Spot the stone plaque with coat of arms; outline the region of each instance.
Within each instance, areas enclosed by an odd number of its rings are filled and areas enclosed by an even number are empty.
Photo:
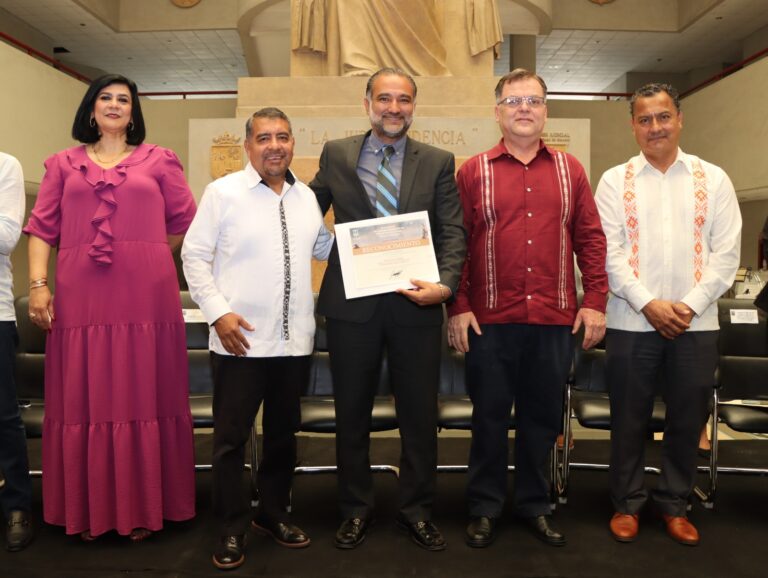
[[[243,168],[243,148],[240,142],[240,138],[228,132],[224,133],[212,139],[213,144],[210,149],[210,157],[211,161],[210,168],[212,178],[217,179],[230,173],[238,171]]]

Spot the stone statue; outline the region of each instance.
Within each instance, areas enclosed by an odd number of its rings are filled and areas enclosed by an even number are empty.
[[[446,57],[446,40],[443,31],[443,8],[439,0],[294,0],[296,22],[291,49],[323,54],[326,59],[326,74],[340,76],[367,76],[384,66],[398,67],[415,76],[451,76]],[[502,39],[496,0],[465,0],[469,49],[473,56],[500,44]]]

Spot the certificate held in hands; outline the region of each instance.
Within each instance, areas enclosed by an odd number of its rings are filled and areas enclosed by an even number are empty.
[[[403,288],[414,288],[409,279],[440,282],[427,211],[418,212],[338,224],[334,227],[346,297],[349,299],[391,292]]]

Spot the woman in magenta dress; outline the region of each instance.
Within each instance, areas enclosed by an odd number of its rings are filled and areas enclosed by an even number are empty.
[[[194,215],[196,206],[175,153],[156,145],[144,144],[145,128],[135,84],[124,76],[108,75],[95,80],[85,94],[73,124],[72,137],[84,144],[49,156],[35,206],[24,232],[30,236],[30,319],[48,333],[45,364],[45,417],[43,431],[43,498],[44,520],[88,541],[111,529],[138,542],[161,528],[164,519],[178,521],[194,517],[194,458],[192,422],[188,401],[188,371],[185,334],[176,273],[171,252],[180,243]],[[57,247],[55,299],[46,283],[51,247]]]

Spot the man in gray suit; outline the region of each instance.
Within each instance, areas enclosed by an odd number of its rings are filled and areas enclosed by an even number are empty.
[[[415,141],[405,136],[412,122],[417,89],[413,78],[399,69],[384,68],[370,76],[363,105],[372,125],[367,134],[327,142],[321,154],[319,172],[310,184],[324,213],[333,205],[336,224],[422,210],[429,213],[441,282],[437,283],[411,279],[415,289],[355,299],[346,299],[337,247],[332,250],[318,300],[318,313],[327,317],[328,342],[336,405],[340,512],[343,520],[334,540],[337,548],[353,549],[363,541],[373,515],[373,493],[369,457],[371,412],[383,355],[386,349],[392,389],[394,394],[402,444],[398,525],[421,547],[433,551],[445,549],[445,540],[430,519],[436,480],[436,425],[443,304],[456,292],[466,250],[461,207],[454,176],[455,168],[453,154]]]

